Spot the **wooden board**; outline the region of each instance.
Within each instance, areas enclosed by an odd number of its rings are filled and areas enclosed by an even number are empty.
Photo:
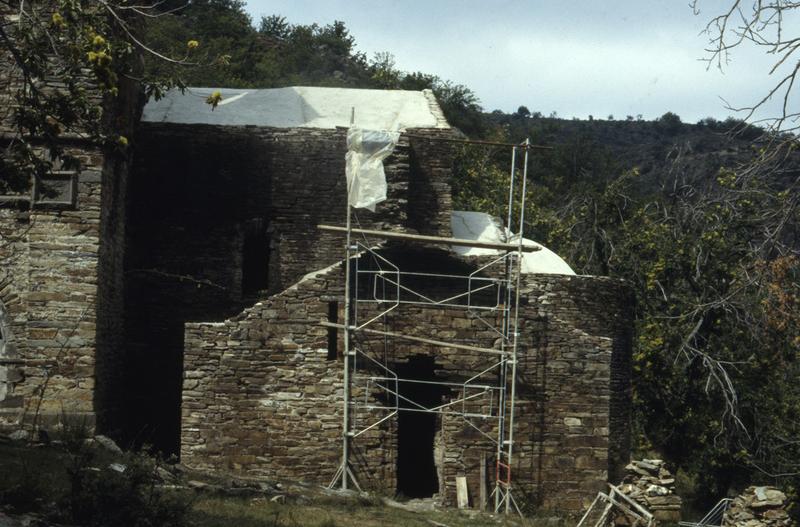
[[[466,477],[462,476],[456,476],[457,505],[459,509],[464,509],[469,507],[468,490]]]

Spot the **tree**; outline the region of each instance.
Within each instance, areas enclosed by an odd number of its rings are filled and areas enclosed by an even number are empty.
[[[162,14],[154,5],[130,5],[123,0],[56,0],[40,3],[17,0],[0,0],[0,53],[9,65],[2,90],[17,104],[5,104],[0,119],[2,126],[0,169],[0,193],[18,191],[27,188],[33,178],[42,177],[57,166],[67,170],[79,168],[79,161],[65,149],[64,139],[85,138],[109,149],[125,150],[128,144],[125,129],[108,117],[113,114],[112,107],[126,97],[132,96],[133,84],[140,83],[149,94],[158,96],[165,88],[175,84],[174,78],[168,75],[157,78],[142,78],[141,54],[147,54],[170,66],[185,64],[199,43],[191,40],[184,42],[181,58],[174,59],[160,53],[145,44],[140,33],[142,20]]]
[[[717,15],[711,17],[705,29],[708,39],[706,62],[710,65],[723,70],[732,58],[732,52],[738,48],[750,46],[763,50],[773,62],[770,75],[777,74],[776,80],[771,88],[752,104],[741,106],[732,106],[728,103],[728,108],[741,114],[745,122],[762,125],[772,132],[798,130],[797,118],[800,114],[800,110],[797,106],[795,81],[800,70],[800,62],[797,58],[797,52],[800,47],[800,38],[789,30],[793,29],[800,4],[778,0],[737,0],[730,2],[728,9]],[[756,117],[758,112],[772,99],[780,100],[780,109],[778,115]],[[702,0],[693,0],[692,5],[695,14],[701,14]]]
[[[680,131],[682,124],[680,117],[676,114],[671,112],[665,112],[657,121],[658,127],[665,133],[669,135],[675,135]]]

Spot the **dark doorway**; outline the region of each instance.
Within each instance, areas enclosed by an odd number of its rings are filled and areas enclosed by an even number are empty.
[[[413,411],[419,407],[401,399],[398,420],[397,494],[408,498],[419,498],[430,497],[439,491],[439,483],[434,458],[434,440],[439,420],[439,414]],[[401,396],[427,408],[439,406],[448,390],[438,385],[414,382],[399,382],[399,392]],[[435,381],[435,364],[432,356],[413,356],[407,363],[397,366],[397,374],[401,378],[425,381]]]

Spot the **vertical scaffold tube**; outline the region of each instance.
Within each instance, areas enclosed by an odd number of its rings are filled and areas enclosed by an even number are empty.
[[[344,306],[344,354],[343,361],[344,365],[343,380],[343,397],[344,401],[343,414],[342,443],[342,469],[341,477],[343,490],[348,490],[349,464],[349,452],[350,440],[349,436],[350,400],[350,346],[351,328],[350,305],[350,297],[351,237],[351,209],[349,201],[349,190],[348,188],[346,223],[346,244]]]
[[[509,513],[512,499],[511,494],[511,469],[513,458],[514,422],[515,405],[516,373],[518,346],[520,293],[522,268],[522,252],[526,197],[529,149],[525,148],[524,161],[520,218],[520,224],[518,238],[518,249],[516,257],[517,261],[515,295],[513,341],[511,365],[510,407],[508,419],[508,450],[507,454],[509,475],[506,502],[506,513]],[[526,139],[526,146],[530,144],[530,140]]]

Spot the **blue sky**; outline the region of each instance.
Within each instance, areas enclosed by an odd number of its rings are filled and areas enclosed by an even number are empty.
[[[551,1],[526,0],[247,0],[247,9],[256,24],[262,15],[281,14],[291,23],[326,24],[342,19],[356,40],[358,49],[371,57],[375,52],[390,51],[395,57],[397,67],[406,71],[423,71],[469,86],[479,97],[485,110],[514,111],[520,105],[548,114],[554,111],[561,117],[617,117],[641,114],[648,120],[672,110],[687,123],[709,116],[724,118],[734,113],[726,109],[723,98],[735,106],[748,105],[762,96],[775,79],[768,75],[773,61],[761,51],[747,49],[737,50],[723,73],[701,61],[708,38],[701,33],[709,18],[725,9],[731,2],[720,0],[700,0],[700,15],[695,15],[686,0]]]

